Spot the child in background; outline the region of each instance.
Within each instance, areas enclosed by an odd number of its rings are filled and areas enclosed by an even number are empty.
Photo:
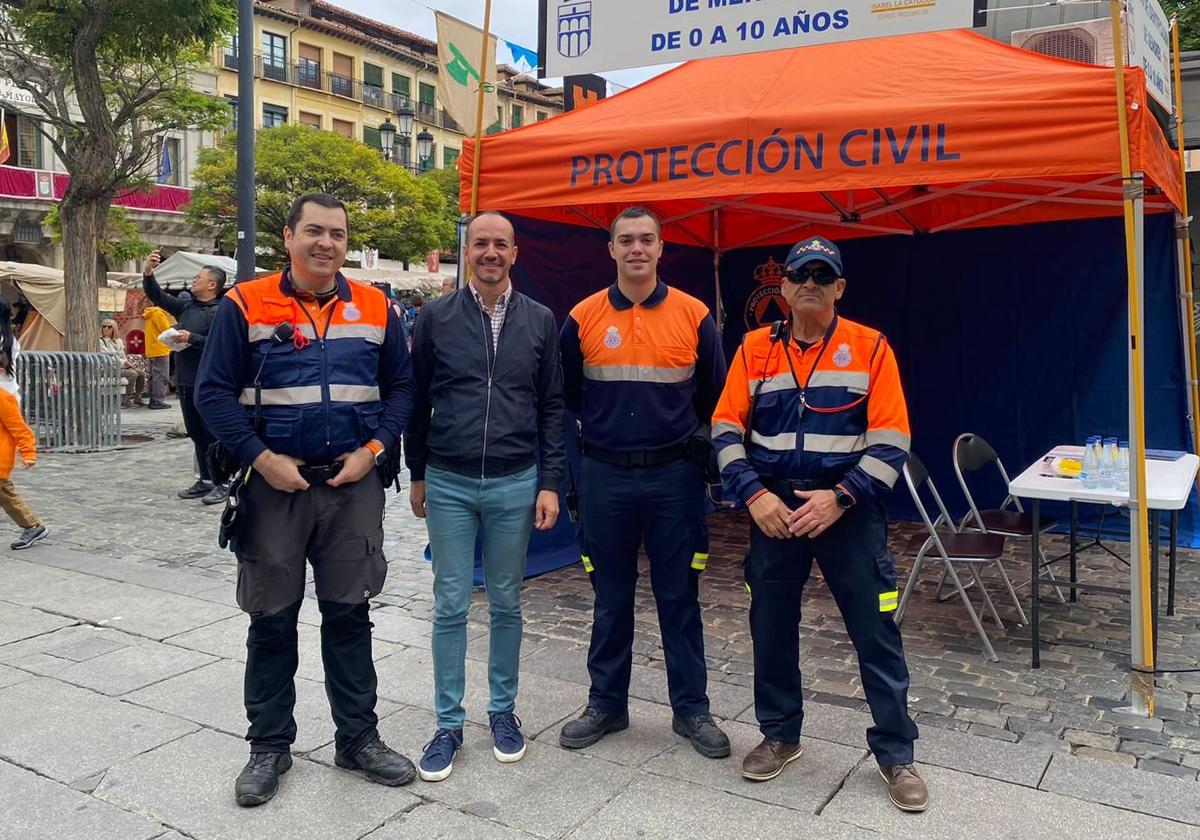
[[[47,535],[47,530],[16,491],[12,478],[16,458],[19,452],[23,469],[31,469],[36,463],[36,437],[24,420],[16,397],[4,389],[0,389],[0,506],[22,529],[21,536],[9,546],[14,550],[26,549]],[[4,367],[7,360],[0,352],[0,367]]]

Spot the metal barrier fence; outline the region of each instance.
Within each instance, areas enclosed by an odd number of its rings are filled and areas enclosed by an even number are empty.
[[[21,352],[18,357],[17,372],[24,418],[36,434],[39,451],[72,452],[112,450],[121,443],[121,417],[120,400],[124,388],[119,357],[106,353],[60,352]]]

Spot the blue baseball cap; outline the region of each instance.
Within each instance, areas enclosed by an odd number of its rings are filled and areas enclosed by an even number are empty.
[[[838,277],[843,277],[842,257],[838,246],[829,240],[819,236],[815,236],[804,240],[793,246],[788,255],[785,265],[785,270],[794,271],[799,269],[808,262],[815,261],[824,263],[833,269]]]

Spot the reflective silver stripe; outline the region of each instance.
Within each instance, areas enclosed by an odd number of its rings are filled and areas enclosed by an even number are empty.
[[[287,406],[311,404],[319,404],[322,400],[322,390],[320,385],[272,389],[262,389],[261,394],[262,406]],[[244,405],[255,405],[255,389],[251,387],[243,390],[238,402]]]
[[[796,437],[795,433],[785,433],[777,435],[766,436],[753,432],[751,434],[751,443],[758,445],[773,451],[795,451]]]
[[[862,451],[867,447],[865,436],[813,434],[805,433],[804,438],[804,450],[809,452],[832,453],[850,453]]]
[[[361,338],[376,344],[382,344],[385,339],[386,326],[376,326],[352,324],[339,324],[330,326],[326,336],[327,339],[355,338]]]
[[[386,330],[386,326],[374,326],[353,324],[331,325],[325,338],[332,340],[344,338],[362,338],[373,343],[382,344],[384,340]],[[256,324],[250,326],[248,330],[248,337],[250,342],[270,340],[277,326]],[[311,340],[315,340],[316,334],[311,324],[303,324],[298,326],[297,330]]]
[[[331,401],[338,402],[350,402],[355,403],[378,402],[381,397],[379,386],[334,384],[329,386],[330,396]]]
[[[809,382],[809,387],[843,387],[860,394],[866,393],[869,387],[869,373],[865,372],[830,371],[816,371]]]
[[[294,406],[316,404],[322,403],[322,387],[317,385],[262,390],[261,397],[263,406]],[[380,391],[379,386],[350,385],[330,385],[330,401],[358,403],[380,401]],[[245,405],[255,405],[255,392],[253,387],[243,389],[238,402]]]
[[[860,460],[858,465],[870,476],[880,481],[890,488],[893,487],[898,477],[898,472],[884,461],[869,455],[864,455]]]
[[[583,372],[585,378],[593,381],[669,383],[682,383],[693,377],[695,364],[684,367],[672,368],[630,365],[611,365],[599,366],[585,365]]]
[[[717,455],[717,461],[718,469],[722,470],[735,460],[747,458],[747,454],[743,445],[739,444],[735,444],[726,447],[720,450]]]
[[[744,434],[744,428],[736,424],[727,422],[720,422],[712,425],[711,435],[713,439],[722,434],[730,433],[734,433],[740,436]]]
[[[760,392],[762,394],[785,390],[796,389],[795,378],[789,373],[777,375],[765,380],[753,379],[748,381],[749,392],[751,396],[755,393],[759,381],[763,382],[762,388]]]
[[[866,432],[865,439],[868,446],[877,445],[889,445],[900,449],[906,452],[910,451],[911,443],[910,436],[901,433],[893,430],[883,429],[885,430],[870,430]]]

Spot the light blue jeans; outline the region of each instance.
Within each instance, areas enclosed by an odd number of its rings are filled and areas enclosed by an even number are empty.
[[[538,476],[536,465],[513,475],[482,479],[433,468],[426,470],[426,510],[434,580],[434,611],[432,643],[434,666],[434,699],[438,728],[458,729],[463,726],[468,611],[471,598],[477,533],[482,535],[484,581],[490,605],[489,691],[489,712],[512,712],[518,688],[518,668],[523,625],[520,598],[529,538],[534,518]]]

